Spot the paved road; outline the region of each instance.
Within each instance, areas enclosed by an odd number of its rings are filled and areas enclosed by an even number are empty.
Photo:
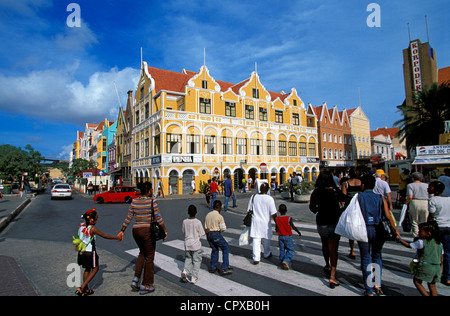
[[[314,216],[305,204],[298,204],[275,197],[276,204],[286,203],[289,214],[296,219],[296,224],[302,232],[302,237],[294,236],[296,252],[291,271],[283,271],[278,266],[277,236],[272,239],[273,258],[263,261],[257,266],[251,265],[251,246],[239,247],[238,240],[243,227],[242,221],[250,195],[238,194],[238,208],[223,213],[228,228],[224,235],[231,247],[230,263],[234,270],[232,275],[224,277],[207,272],[210,250],[206,239],[202,238],[203,258],[199,282],[195,285],[179,283],[179,276],[183,266],[184,253],[181,223],[186,216],[188,204],[195,204],[199,210],[198,217],[202,221],[208,212],[202,196],[170,197],[157,200],[169,231],[169,239],[157,245],[155,286],[157,290],[152,296],[165,295],[185,297],[218,295],[224,297],[245,295],[255,297],[271,295],[330,296],[360,296],[363,292],[359,258],[352,260],[347,257],[349,250],[347,240],[341,241],[337,276],[342,285],[332,291],[323,275],[323,263],[320,240],[314,224]],[[37,295],[72,295],[75,289],[68,286],[75,274],[69,265],[75,261],[75,254],[70,239],[82,213],[93,206],[97,207],[100,215],[98,228],[109,235],[119,231],[127,210],[126,204],[94,204],[89,197],[77,194],[72,201],[50,201],[49,196],[45,194],[34,198],[21,214],[0,234],[0,260],[5,257],[15,262],[26,278],[17,282],[29,283]],[[133,274],[134,263],[137,250],[129,228],[126,232],[125,240],[121,243],[99,239],[100,271],[92,283],[97,295],[122,295],[137,296],[130,289],[128,285]],[[387,243],[383,252],[383,287],[386,294],[392,296],[417,296],[409,270],[409,264],[414,252],[395,243]],[[449,296],[450,290],[439,283],[438,290],[440,295]],[[410,235],[402,234],[407,240]]]

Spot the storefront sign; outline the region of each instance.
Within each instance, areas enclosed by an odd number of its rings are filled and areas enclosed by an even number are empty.
[[[417,41],[413,41],[415,42],[411,42],[411,53],[412,63],[413,77],[413,81],[414,91],[422,91],[422,85],[421,70],[420,61],[419,46],[419,42]]]
[[[172,156],[172,163],[193,163],[193,156]]]
[[[450,145],[437,145],[435,146],[421,146],[417,147],[417,154],[418,156],[429,155],[446,155],[450,154]]]

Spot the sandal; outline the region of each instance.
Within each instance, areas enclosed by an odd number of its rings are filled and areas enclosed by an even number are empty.
[[[386,296],[381,289],[382,288],[376,287],[374,287],[374,291],[377,296]]]
[[[89,296],[94,294],[95,291],[94,290],[86,289],[83,294],[85,294],[85,296]]]
[[[331,280],[330,278],[329,282],[329,286],[332,290],[333,289],[336,287],[340,286],[340,283],[338,281],[334,280]]]
[[[86,296],[86,293],[82,291],[81,287],[79,288],[75,291],[75,295],[80,296]]]

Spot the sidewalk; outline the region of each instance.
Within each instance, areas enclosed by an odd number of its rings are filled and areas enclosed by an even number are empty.
[[[0,296],[36,296],[37,294],[34,288],[15,259],[12,257],[0,255]],[[28,197],[21,197],[18,195],[13,194],[9,195],[4,195],[0,202],[0,234],[8,225],[32,200]],[[4,241],[0,238],[0,242]]]

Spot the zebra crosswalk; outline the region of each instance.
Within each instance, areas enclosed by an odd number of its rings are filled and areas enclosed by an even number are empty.
[[[328,281],[323,274],[324,260],[322,254],[320,238],[314,225],[295,223],[302,233],[301,237],[293,236],[296,251],[291,265],[291,269],[287,271],[280,268],[278,261],[278,237],[275,233],[271,241],[271,248],[273,255],[268,261],[264,259],[257,265],[252,265],[252,246],[239,246],[239,237],[242,230],[230,228],[223,234],[230,246],[230,265],[233,269],[233,274],[224,277],[208,272],[211,250],[205,236],[202,238],[203,259],[198,282],[194,285],[188,284],[194,290],[198,288],[211,295],[226,296],[277,296],[282,295],[317,296],[321,295],[332,296],[360,296],[364,292],[358,247],[355,243],[356,261],[348,258],[349,248],[347,239],[342,238],[340,243],[337,276],[340,286],[333,289],[329,288]],[[412,276],[409,271],[409,264],[414,254],[412,250],[392,242],[387,242],[383,249],[383,259],[382,286],[385,294],[396,296],[417,296],[418,292],[413,285]],[[176,239],[158,243],[154,266],[178,278],[184,266],[184,240]],[[445,296],[450,295],[450,291],[445,286],[438,284],[438,293]],[[129,254],[136,257],[140,250],[136,248],[125,251]]]

